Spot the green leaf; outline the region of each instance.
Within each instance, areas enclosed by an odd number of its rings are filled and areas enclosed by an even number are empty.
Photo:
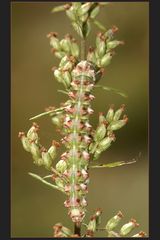
[[[126,165],[131,164],[136,162],[136,160],[131,160],[133,161],[124,162],[126,161],[120,161],[107,164],[98,165],[92,166],[90,167],[93,168],[101,168],[108,167],[106,168],[118,167],[124,165]]]
[[[100,85],[95,85],[95,87],[102,88],[102,89],[107,91],[111,91],[125,98],[127,98],[128,97],[126,93],[125,93],[121,90],[106,86]]]
[[[99,21],[95,20],[93,22],[97,27],[103,31],[106,31],[107,30]]]

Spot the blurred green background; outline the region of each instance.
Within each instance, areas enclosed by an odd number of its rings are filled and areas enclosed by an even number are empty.
[[[117,140],[107,152],[103,153],[100,162],[103,163],[123,160],[127,161],[137,157],[141,153],[136,164],[109,169],[94,169],[90,171],[90,177],[89,192],[87,196],[89,206],[86,220],[95,208],[103,208],[102,223],[105,224],[107,220],[120,210],[124,213],[125,217],[122,223],[126,222],[132,217],[136,218],[140,225],[138,231],[143,230],[148,233],[148,138],[148,83],[149,79],[148,69],[149,15],[149,4],[146,2],[115,3],[103,8],[97,18],[108,28],[114,25],[118,26],[119,31],[116,35],[116,39],[124,40],[126,44],[117,48],[116,53],[111,64],[107,68],[104,76],[100,84],[124,90],[128,94],[129,98],[123,98],[118,95],[98,89],[94,91],[96,98],[93,102],[93,108],[95,111],[91,118],[91,122],[95,127],[98,120],[98,112],[106,112],[110,104],[114,103],[117,109],[122,103],[126,104],[126,112],[129,118],[129,122],[126,127],[116,132]],[[48,173],[43,169],[35,167],[32,162],[31,156],[23,150],[21,143],[17,136],[19,131],[27,131],[31,125],[29,118],[43,112],[44,108],[50,105],[58,106],[68,98],[64,95],[56,91],[63,88],[53,77],[51,70],[51,66],[57,66],[59,61],[50,52],[49,40],[45,37],[50,31],[54,31],[58,32],[61,39],[67,32],[78,38],[76,34],[72,29],[69,19],[65,16],[64,12],[51,14],[51,9],[61,3],[21,3],[12,2],[11,7],[11,58],[12,76],[11,81],[12,99],[11,103],[12,109],[12,167],[11,171],[12,181],[12,189],[11,208],[12,212],[11,225],[12,237],[52,237],[53,233],[52,227],[56,222],[61,222],[66,226],[72,228],[72,224],[63,205],[64,197],[61,193],[51,189],[36,180],[31,178],[27,173],[32,172],[40,174],[43,176]],[[49,148],[52,139],[60,140],[55,130],[48,117],[44,117],[36,121],[40,126],[40,136],[42,144]],[[94,25],[88,39],[88,45],[94,46],[95,35],[99,30]],[[97,236],[105,236],[104,232],[99,232]]]

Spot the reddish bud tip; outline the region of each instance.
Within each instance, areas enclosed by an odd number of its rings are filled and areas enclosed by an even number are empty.
[[[52,145],[58,148],[59,146],[60,148],[60,143],[54,140],[52,141]]]
[[[118,31],[118,27],[114,25],[112,28],[113,33],[117,32]]]
[[[121,211],[120,210],[117,214],[118,217],[123,218],[124,217]]]
[[[21,138],[26,135],[25,134],[24,132],[19,132],[18,135],[19,138]]]

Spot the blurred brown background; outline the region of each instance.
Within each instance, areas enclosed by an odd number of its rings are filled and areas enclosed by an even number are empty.
[[[96,112],[91,118],[91,122],[95,127],[98,119],[98,112],[102,111],[106,112],[110,104],[114,102],[116,109],[125,102],[127,110],[126,112],[129,118],[129,122],[126,127],[116,132],[117,140],[108,151],[103,154],[99,162],[102,163],[124,160],[130,160],[137,157],[141,153],[136,164],[109,169],[95,169],[90,171],[90,177],[91,181],[89,186],[88,201],[88,210],[87,219],[94,209],[99,207],[103,209],[103,214],[102,223],[105,224],[108,218],[112,217],[119,209],[124,213],[125,217],[122,223],[126,222],[132,217],[136,218],[141,225],[137,231],[143,230],[148,233],[148,132],[148,55],[149,27],[148,23],[149,19],[149,4],[146,2],[140,3],[132,2],[128,3],[120,2],[103,8],[97,19],[101,21],[108,29],[114,24],[119,27],[119,31],[116,35],[116,39],[124,40],[126,44],[117,48],[116,53],[111,63],[108,67],[100,84],[122,89],[128,94],[129,98],[123,98],[118,95],[98,89],[94,92],[96,98],[93,102],[93,108]],[[64,12],[51,14],[51,9],[60,3],[20,3],[13,2],[11,8],[11,54],[12,76],[11,80],[12,98],[12,167],[11,171],[12,177],[12,196],[11,203],[12,217],[11,221],[12,229],[12,237],[52,237],[52,227],[55,223],[60,222],[67,226],[72,228],[71,222],[63,205],[64,197],[61,193],[51,189],[36,180],[31,178],[27,173],[32,172],[40,174],[43,176],[48,173],[43,169],[35,167],[32,162],[31,156],[23,150],[21,143],[17,136],[19,131],[27,131],[31,125],[29,118],[39,113],[43,112],[44,108],[50,105],[54,105],[58,107],[60,103],[66,100],[66,96],[56,91],[63,88],[53,77],[51,70],[52,66],[57,65],[59,61],[50,53],[49,41],[45,36],[51,31],[57,31],[61,39],[67,32],[78,38],[76,34],[72,29],[69,19],[65,16]],[[42,144],[49,148],[52,139],[60,140],[55,130],[48,117],[43,117],[36,121],[40,126],[40,135]],[[89,36],[88,41],[90,45],[94,46],[95,34],[99,31],[93,24],[92,31]],[[105,236],[104,232],[100,232],[97,236]]]

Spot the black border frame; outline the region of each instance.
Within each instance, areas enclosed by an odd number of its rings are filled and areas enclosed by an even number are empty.
[[[160,102],[159,97],[160,97],[158,81],[159,71],[158,66],[160,57],[160,37],[158,36],[160,19],[158,22],[159,9],[158,4],[155,0],[132,1],[122,0],[123,1],[114,0],[111,2],[149,2],[149,24],[150,22],[149,57],[150,64],[149,71],[149,158],[150,162],[149,177],[149,189],[150,195],[149,200],[149,212],[150,217],[149,221],[150,225],[149,232],[149,238],[138,238],[141,239],[150,239],[156,240],[160,239],[159,222],[159,213],[158,208],[160,201],[158,194],[159,187],[158,182],[159,170],[158,165],[158,161],[160,161],[159,152],[159,143],[160,123],[159,104]],[[10,190],[10,184],[11,178],[10,173],[11,163],[10,165],[11,157],[10,151],[11,147],[10,139],[11,131],[10,122],[11,124],[11,116],[10,112],[11,108],[11,100],[10,77],[10,53],[11,55],[10,46],[10,28],[11,30],[10,21],[10,10],[12,2],[22,2],[24,1],[10,1],[6,0],[1,3],[0,11],[1,10],[0,18],[1,34],[0,40],[1,52],[1,72],[2,76],[0,82],[2,86],[0,88],[1,92],[0,97],[0,102],[1,106],[0,110],[1,114],[0,120],[1,120],[0,144],[1,149],[0,154],[0,165],[1,163],[0,172],[0,188],[1,192],[0,199],[0,236],[3,240],[12,239],[10,236],[10,199],[11,195]],[[33,0],[36,2],[45,2],[45,0]],[[49,2],[65,2],[63,1],[50,1]],[[28,0],[23,2],[33,2],[34,1]],[[42,239],[55,239],[53,238],[39,238]],[[33,239],[31,238],[19,238],[22,239]],[[93,238],[97,240],[102,238]],[[126,238],[118,238],[121,239],[128,239]]]

